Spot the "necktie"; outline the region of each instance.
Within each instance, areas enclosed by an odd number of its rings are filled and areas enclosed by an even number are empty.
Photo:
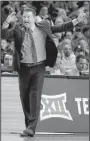
[[[32,51],[32,58],[35,65],[37,62],[37,55],[35,45],[33,34],[31,29],[28,29],[27,31],[29,35],[31,40],[32,40],[31,53]]]

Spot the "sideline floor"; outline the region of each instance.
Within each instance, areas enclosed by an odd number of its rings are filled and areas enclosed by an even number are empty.
[[[2,78],[1,97],[1,133],[2,131],[1,137],[1,141],[89,141],[89,136],[88,134],[72,135],[40,135],[36,134],[35,137],[32,138],[28,137],[20,137],[20,135],[18,134],[11,134],[11,132],[15,132],[19,133],[22,132],[23,129],[25,129],[24,124],[24,118],[20,101],[19,96],[18,83],[18,81],[15,82],[17,83],[13,83],[13,79],[15,78],[9,78],[11,79],[5,78],[7,79]]]
[[[84,135],[86,134],[78,135],[36,135],[32,138],[33,137],[20,137],[20,135],[18,134],[2,134],[1,137],[1,141],[89,141],[89,136],[88,134]]]

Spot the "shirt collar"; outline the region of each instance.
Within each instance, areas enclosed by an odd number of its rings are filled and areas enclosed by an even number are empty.
[[[28,28],[33,32],[36,27],[36,24],[31,27],[33,28]],[[24,25],[20,26],[22,27],[22,30],[27,30],[29,29],[24,26]]]
[[[32,32],[33,32],[36,27],[37,26],[33,25],[32,28],[30,28]]]

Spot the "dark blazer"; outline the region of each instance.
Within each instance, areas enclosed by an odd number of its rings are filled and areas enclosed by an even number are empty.
[[[46,50],[46,55],[45,66],[54,67],[56,61],[57,55],[57,49],[53,40],[52,33],[61,32],[65,31],[69,29],[73,28],[73,24],[72,22],[66,23],[61,26],[51,26],[50,28],[50,26],[47,22],[43,21],[44,22],[36,23],[36,26],[43,30],[45,32],[46,32],[47,35],[46,40],[46,46],[45,44]],[[13,38],[14,38],[15,44],[15,49],[13,59],[13,67],[14,71],[19,71],[20,67],[20,61],[21,53],[21,49],[25,33],[25,28],[22,27],[24,26],[16,25],[14,26],[10,29],[9,30],[7,29],[2,30],[2,34],[0,34],[8,39]]]

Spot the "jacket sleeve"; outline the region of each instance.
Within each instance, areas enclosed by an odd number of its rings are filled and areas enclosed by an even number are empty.
[[[67,22],[69,23],[66,23],[60,26],[56,26],[55,24],[55,26],[51,26],[52,33],[55,34],[53,33],[63,32],[67,31],[73,28],[74,26],[72,22]]]

